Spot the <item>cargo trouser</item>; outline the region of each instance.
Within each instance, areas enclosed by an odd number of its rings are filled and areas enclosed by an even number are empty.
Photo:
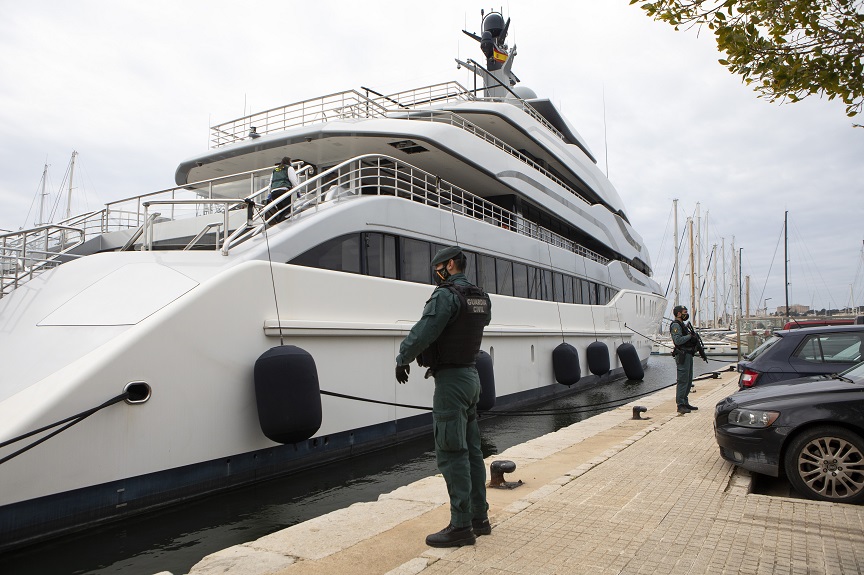
[[[682,361],[676,365],[677,376],[676,397],[677,406],[688,405],[689,401],[688,398],[693,377],[693,355],[686,352],[678,352],[681,354],[677,357],[683,357]]]
[[[478,372],[474,367],[441,369],[435,376],[435,388],[433,399],[434,436],[438,468],[445,480],[450,501],[451,524],[456,527],[470,526],[472,519],[486,519],[488,515],[485,484],[486,478],[476,411],[481,389]]]

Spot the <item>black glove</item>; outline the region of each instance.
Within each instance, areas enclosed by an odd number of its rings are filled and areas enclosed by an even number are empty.
[[[406,364],[402,365],[397,365],[395,370],[396,380],[401,384],[406,384],[409,378],[408,375],[410,372],[410,366]]]

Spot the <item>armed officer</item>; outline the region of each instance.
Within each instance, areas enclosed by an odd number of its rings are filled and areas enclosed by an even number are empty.
[[[677,364],[676,399],[678,413],[685,414],[699,408],[689,404],[689,394],[693,377],[693,358],[698,351],[705,361],[704,351],[700,349],[700,339],[691,325],[684,323],[689,320],[688,309],[684,306],[674,306],[673,312],[675,319],[670,325],[671,338],[675,347],[673,354]]]
[[[475,544],[477,535],[491,535],[485,484],[486,478],[476,411],[481,389],[479,376],[475,366],[484,328],[491,321],[491,301],[484,291],[470,283],[464,274],[466,258],[459,246],[438,250],[431,262],[434,280],[438,285],[425,305],[422,316],[402,342],[396,361],[396,379],[401,384],[408,382],[409,364],[416,358],[421,366],[428,367],[435,380],[433,407],[434,441],[438,468],[445,480],[450,500],[451,519],[447,528],[426,537],[426,544],[433,547],[456,547]]]

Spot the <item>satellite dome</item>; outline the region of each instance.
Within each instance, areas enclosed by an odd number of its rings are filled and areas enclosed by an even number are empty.
[[[524,100],[536,99],[537,95],[531,88],[524,86],[517,86],[512,89],[518,96]]]

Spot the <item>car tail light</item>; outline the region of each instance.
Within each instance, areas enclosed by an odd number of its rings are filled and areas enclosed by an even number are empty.
[[[740,382],[743,387],[752,387],[756,382],[760,375],[760,373],[749,369],[745,369],[740,378]]]

